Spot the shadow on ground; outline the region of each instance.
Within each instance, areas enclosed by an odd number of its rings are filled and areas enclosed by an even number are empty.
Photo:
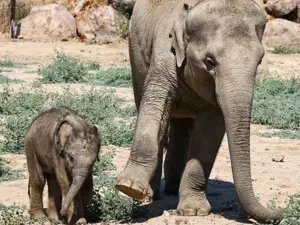
[[[234,184],[230,182],[219,180],[209,180],[207,198],[211,205],[212,209],[212,214],[220,215],[228,220],[232,220],[245,223],[252,223],[245,217],[244,211],[239,202],[235,189]],[[178,196],[169,196],[165,194],[163,190],[164,184],[164,180],[162,180],[161,195],[160,199],[148,205],[144,205],[139,208],[138,214],[138,218],[132,221],[138,223],[145,222],[151,218],[161,216],[166,211],[175,211],[179,200]]]

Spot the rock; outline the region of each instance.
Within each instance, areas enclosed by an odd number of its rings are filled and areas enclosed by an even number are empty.
[[[296,23],[283,19],[274,19],[267,22],[264,34],[264,40],[267,46],[270,47],[277,47],[282,46],[298,48],[300,47],[300,24]]]
[[[266,8],[267,12],[276,17],[282,17],[288,14],[294,10],[298,6],[299,2],[299,0],[268,0],[266,4]]]
[[[96,4],[91,7],[82,15],[77,16],[77,29],[79,34],[85,37],[87,42],[94,41],[98,43],[112,42],[116,40],[120,37],[126,37],[128,33],[128,28],[129,20],[122,14],[116,10],[112,6],[106,5],[98,5]]]
[[[76,20],[72,15],[64,6],[57,4],[47,4],[49,5],[37,6],[33,7],[29,15],[20,21],[17,26],[17,36],[21,36],[25,38],[55,38],[64,39],[71,38],[76,36]]]
[[[286,158],[282,155],[274,155],[272,159],[272,161],[277,162],[284,162],[284,158]]]

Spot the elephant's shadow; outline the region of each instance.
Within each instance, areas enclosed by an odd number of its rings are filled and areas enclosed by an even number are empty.
[[[235,188],[233,183],[225,181],[219,180],[209,180],[208,188],[208,192],[207,196],[212,208],[212,214],[222,215],[221,216],[227,219],[241,222],[246,223],[251,223],[245,215],[244,211],[239,202]],[[144,205],[140,206],[138,210],[137,217],[133,222],[144,222],[151,218],[161,216],[165,211],[172,210],[176,210],[178,202],[178,196],[170,196],[166,195],[163,191],[164,184],[164,180],[162,180],[161,190],[161,194],[160,199],[148,205]]]

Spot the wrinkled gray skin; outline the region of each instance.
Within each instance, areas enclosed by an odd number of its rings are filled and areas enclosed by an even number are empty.
[[[32,218],[42,218],[46,216],[43,211],[42,192],[47,180],[49,198],[47,215],[49,219],[57,220],[61,216],[67,216],[68,224],[86,224],[84,217],[84,212],[85,208],[92,198],[93,186],[92,169],[95,162],[98,157],[101,143],[100,135],[97,128],[88,124],[84,119],[78,116],[75,112],[70,109],[61,107],[62,108],[54,108],[41,114],[34,120],[25,137],[25,149],[29,174],[28,192],[30,200],[30,207],[29,212]],[[62,198],[64,200],[62,205]]]
[[[142,201],[146,198],[151,199],[158,191],[161,174],[162,151],[168,135],[169,141],[165,165],[166,179],[166,192],[175,193],[179,190],[179,202],[177,210],[180,215],[196,216],[209,214],[211,207],[206,197],[206,187],[217,153],[226,130],[228,137],[234,182],[240,201],[249,215],[259,221],[281,218],[284,211],[271,211],[262,206],[255,197],[251,180],[250,155],[250,119],[256,70],[265,52],[261,43],[266,21],[263,10],[254,1],[248,0],[176,0],[137,0],[134,7],[130,27],[129,46],[134,92],[138,115],[133,143],[128,161],[124,170],[117,178],[116,188],[129,196]],[[185,157],[187,162],[185,167]]]

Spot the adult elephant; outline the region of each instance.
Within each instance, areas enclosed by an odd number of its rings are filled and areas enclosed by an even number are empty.
[[[265,27],[266,19],[263,11],[258,4],[251,0],[137,0],[133,12],[130,24],[129,46],[134,92],[138,115],[133,143],[128,161],[124,170],[117,178],[116,188],[127,195],[139,200],[152,196],[158,189],[157,185],[150,185],[150,182],[160,179],[162,152],[168,134],[170,139],[166,161],[168,165],[166,169],[167,191],[176,192],[181,172],[183,171],[179,189],[179,203],[177,209],[181,215],[207,215],[211,208],[205,194],[208,179],[225,132],[227,133],[234,181],[239,198],[243,206],[250,216],[259,221],[282,218],[283,210],[271,211],[262,206],[255,197],[251,180],[250,153],[250,121],[256,70],[264,54],[264,50],[261,41]],[[186,165],[183,161],[185,152],[189,152]]]

